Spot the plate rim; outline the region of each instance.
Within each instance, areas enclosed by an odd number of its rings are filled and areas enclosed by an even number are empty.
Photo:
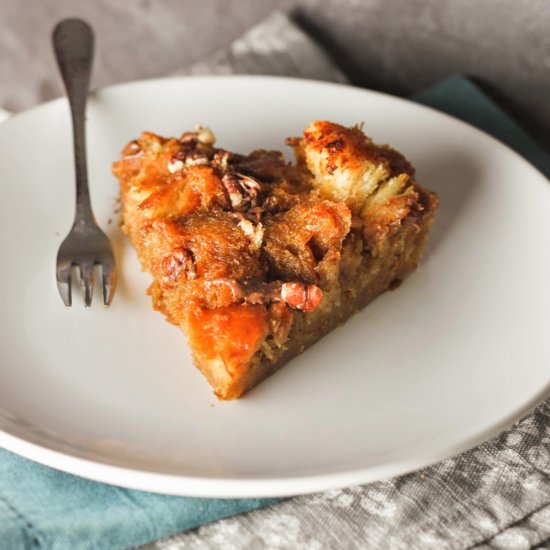
[[[43,444],[33,443],[0,428],[0,446],[25,458],[45,466],[86,479],[130,489],[168,495],[209,498],[275,498],[296,496],[360,485],[414,472],[472,449],[495,438],[519,422],[545,401],[550,394],[550,384],[523,407],[491,427],[467,439],[430,451],[424,450],[409,457],[369,467],[307,476],[271,478],[241,478],[205,477],[163,473],[114,465],[97,460],[86,459],[67,452],[58,451]]]
[[[521,420],[550,396],[550,383],[528,402],[488,428],[467,438],[456,441],[452,444],[419,451],[408,457],[368,467],[327,473],[286,477],[260,477],[242,478],[206,477],[166,473],[117,465],[96,459],[83,458],[69,451],[61,451],[44,444],[34,443],[0,426],[0,446],[23,457],[52,468],[87,479],[133,489],[182,496],[216,498],[263,498],[292,496],[362,484],[412,472],[471,449],[494,438]],[[352,89],[356,92],[406,104],[425,110],[464,126],[496,144],[523,164],[524,168],[539,176],[543,185],[548,185],[549,179],[541,171],[508,145],[470,123],[426,105],[386,93],[347,84],[279,76],[238,74],[240,75],[195,75],[141,79],[117,84],[93,90],[90,95],[114,91],[145,85],[151,86],[164,85],[168,82],[227,80],[277,81],[319,87]],[[4,127],[38,110],[51,108],[53,104],[65,101],[66,97],[60,97],[13,115],[0,125]]]

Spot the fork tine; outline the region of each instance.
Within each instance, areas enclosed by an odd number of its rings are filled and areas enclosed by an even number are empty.
[[[58,267],[56,270],[56,277],[58,290],[61,297],[66,307],[69,308],[72,306],[72,298],[71,275],[72,265],[67,264],[62,267]]]
[[[93,264],[91,265],[86,264],[81,267],[81,286],[83,290],[84,296],[85,307],[90,309],[92,301],[93,287],[94,276],[93,272],[94,268]]]
[[[116,269],[114,265],[104,263],[101,265],[102,273],[102,278],[103,300],[105,307],[107,307],[111,304],[114,294],[117,280],[117,276]]]

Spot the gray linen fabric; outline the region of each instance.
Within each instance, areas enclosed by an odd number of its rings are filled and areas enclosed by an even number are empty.
[[[251,29],[229,46],[227,50],[221,50],[205,61],[200,61],[176,73],[177,75],[192,74],[258,74],[297,77],[340,82],[347,82],[346,77],[330,60],[324,51],[281,12],[274,12],[265,20]]]
[[[216,522],[147,546],[147,550],[264,549],[307,549],[311,550],[361,548],[388,549],[430,549],[439,550],[474,548],[486,550],[514,550],[550,547],[550,400],[495,440],[460,455],[414,473],[361,486],[289,499],[279,504]],[[282,14],[276,13],[232,44],[228,51],[219,52],[209,60],[194,65],[180,74],[221,74],[238,73],[273,74],[342,81],[344,77],[317,45]]]

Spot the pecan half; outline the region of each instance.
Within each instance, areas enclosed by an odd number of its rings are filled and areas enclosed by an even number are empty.
[[[253,208],[260,206],[260,196],[262,189],[261,184],[256,180],[248,176],[238,173],[227,173],[222,178],[222,182],[226,190],[231,203],[232,207],[235,212],[246,212]]]
[[[323,293],[320,288],[315,285],[307,285],[302,283],[292,282],[285,282],[281,288],[281,299],[289,306],[302,311],[309,312],[313,311],[321,304]]]
[[[172,174],[182,170],[184,166],[184,162],[180,160],[174,156],[170,159],[170,160],[167,165],[168,171]]]
[[[213,133],[209,128],[197,125],[194,132],[189,131],[184,133],[179,139],[180,143],[185,144],[195,144],[200,143],[207,146],[211,146],[215,143],[216,139]]]
[[[217,149],[212,158],[212,165],[216,167],[223,173],[228,172],[230,162],[233,160],[233,154],[227,150],[221,149]]]
[[[187,150],[183,149],[173,154],[167,165],[169,172],[173,174],[182,170],[184,166],[201,165],[206,165],[209,161],[209,157],[207,153],[196,149]]]
[[[264,237],[265,229],[262,223],[255,224],[251,221],[243,216],[238,225],[245,235],[249,238],[252,250],[260,250]]]
[[[197,275],[193,257],[190,251],[180,247],[178,247],[164,257],[162,264],[162,269],[165,276],[165,282],[168,283],[176,281],[182,272],[185,274],[186,279],[190,280],[195,279]]]

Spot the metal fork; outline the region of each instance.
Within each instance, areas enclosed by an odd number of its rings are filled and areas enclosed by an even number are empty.
[[[79,280],[84,296],[84,301],[87,308],[91,306],[94,281],[94,271],[98,265],[102,272],[103,303],[107,307],[111,302],[115,291],[117,274],[115,260],[111,244],[107,236],[98,226],[92,211],[88,185],[85,143],[85,109],[93,58],[94,38],[92,28],[85,22],[78,19],[67,19],[60,22],[54,29],[52,38],[55,54],[69,101],[72,118],[76,183],[76,208],[74,222],[72,228],[60,247],[57,255],[56,274],[58,289],[64,304],[69,308],[72,304],[72,279],[76,276]]]

